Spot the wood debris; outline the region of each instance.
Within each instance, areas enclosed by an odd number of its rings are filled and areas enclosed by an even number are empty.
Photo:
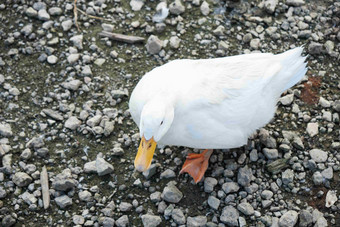
[[[108,37],[108,38],[113,40],[118,41],[124,42],[132,44],[140,42],[144,42],[145,40],[145,38],[137,36],[123,35],[123,34],[107,32],[108,31],[103,31],[99,33],[99,36],[104,37]]]

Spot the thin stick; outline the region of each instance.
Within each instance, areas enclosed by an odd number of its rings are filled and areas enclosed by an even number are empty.
[[[123,35],[123,34],[107,32],[108,31],[103,31],[99,33],[99,36],[106,37],[107,37],[113,40],[118,41],[129,43],[131,44],[140,42],[144,42],[145,40],[145,38],[137,36]]]
[[[110,20],[103,18],[91,15],[90,15],[83,11],[79,9],[77,9],[78,11],[87,16],[94,19],[103,20],[110,21]]]
[[[44,209],[47,209],[49,207],[50,203],[49,187],[48,182],[48,176],[46,167],[45,165],[42,169],[40,176],[40,181],[42,190],[42,194]]]
[[[74,9],[73,10],[74,14],[74,18],[75,24],[79,32],[80,31],[81,31],[78,25],[77,15],[78,17],[77,10],[77,5],[76,7],[77,0],[74,0]]]

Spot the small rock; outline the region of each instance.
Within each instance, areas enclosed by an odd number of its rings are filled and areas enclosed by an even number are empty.
[[[66,20],[61,23],[61,28],[62,26],[63,31],[67,32],[68,31],[72,28],[73,24],[73,21],[71,19],[67,19],[69,20]]]
[[[56,111],[55,111],[51,109],[44,109],[41,111],[51,118],[55,120],[62,121],[64,120],[63,116]]]
[[[121,202],[119,206],[119,208],[122,212],[126,212],[131,210],[132,208],[132,204],[125,202]]]
[[[38,16],[38,12],[34,9],[31,7],[29,7],[25,12],[28,17],[37,17]]]
[[[278,150],[276,149],[271,149],[265,148],[262,150],[267,159],[271,160],[279,158],[278,157]]]
[[[63,12],[61,8],[57,7],[51,7],[48,11],[50,15],[55,16],[60,16],[62,13]]]
[[[68,206],[72,205],[72,199],[70,198],[66,195],[61,195],[63,196],[60,196],[56,198],[55,199],[56,204],[61,208],[63,209],[67,207]]]
[[[144,5],[144,1],[140,0],[131,0],[130,3],[130,5],[133,11],[140,11],[143,5]]]
[[[159,225],[160,225],[160,224],[162,220],[159,216],[147,214],[146,215],[142,215],[141,217],[142,221],[144,227],[155,227]]]
[[[238,223],[239,213],[234,207],[230,206],[227,206],[223,208],[222,213],[220,219],[223,223],[228,225],[229,226],[238,226]]]
[[[47,57],[47,61],[48,63],[53,65],[57,63],[58,59],[56,56],[52,55],[51,55]]]
[[[160,178],[162,179],[165,179],[174,178],[176,175],[174,171],[170,169],[165,170],[162,174],[161,172]]]
[[[97,157],[96,162],[96,167],[98,175],[101,176],[109,174],[113,172],[114,168],[114,167],[103,159],[104,158]]]
[[[71,130],[75,130],[80,126],[82,122],[76,117],[75,116],[71,116],[65,123],[64,127],[69,129]]]
[[[329,180],[333,178],[333,168],[331,167],[329,167],[327,168],[321,172],[321,173],[324,178]]]
[[[162,42],[157,36],[152,35],[148,38],[146,46],[147,51],[151,54],[158,54],[162,48],[163,44],[163,40]]]
[[[38,19],[44,21],[46,21],[50,19],[50,16],[46,10],[47,9],[42,9],[38,11]]]
[[[169,9],[170,13],[177,15],[178,15],[182,14],[185,10],[185,8],[181,2],[180,0],[176,0],[169,5]]]
[[[19,187],[23,187],[28,185],[32,182],[32,178],[27,174],[24,172],[17,172],[12,179],[13,182]]]
[[[234,182],[227,182],[223,184],[222,187],[223,191],[227,194],[237,192],[239,189],[240,188],[238,184]]]
[[[279,221],[279,223],[280,227],[294,227],[297,222],[298,218],[298,213],[295,211],[291,210],[287,212],[282,215]]]
[[[278,0],[266,0],[264,3],[264,7],[267,12],[271,14],[273,14],[275,11],[276,7],[278,3]]]
[[[303,0],[287,0],[286,3],[287,5],[294,6],[296,7],[301,6],[305,4],[305,1]]]
[[[249,186],[249,185],[253,178],[252,170],[247,166],[244,167],[239,169],[238,172],[237,179],[239,185],[244,186],[244,187]]]
[[[315,123],[309,123],[307,124],[307,128],[306,130],[310,137],[313,137],[318,134],[319,130],[318,132],[318,124],[317,122]]]
[[[205,216],[197,216],[195,217],[188,217],[187,220],[187,227],[202,227],[206,225],[207,221],[207,217]]]
[[[183,195],[181,191],[174,185],[173,184],[169,184],[169,185],[165,187],[162,193],[161,197],[166,201],[172,203],[177,203],[182,199]]]
[[[8,215],[4,216],[1,223],[2,223],[2,226],[10,227],[14,225],[16,222],[16,221],[11,215]]]
[[[120,217],[115,223],[117,227],[125,227],[129,225],[129,219],[127,215],[124,215]]]
[[[82,191],[78,193],[78,196],[81,201],[89,202],[93,200],[92,194],[88,191],[86,190],[84,191]]]
[[[66,89],[74,91],[78,90],[79,88],[82,83],[80,80],[76,79],[74,80],[70,80],[72,81],[62,83],[62,86]]]
[[[97,161],[93,161],[85,163],[84,168],[84,172],[87,173],[97,173],[96,162]]]
[[[171,213],[171,216],[175,223],[179,224],[177,225],[182,225],[186,223],[186,219],[184,215],[182,210],[180,209],[173,209]]]
[[[322,184],[324,180],[322,174],[318,171],[317,171],[313,174],[312,178],[315,185],[320,185]]]
[[[66,191],[72,189],[76,186],[76,181],[72,178],[72,174],[70,170],[71,169],[64,169],[62,173],[58,174],[55,178],[52,184],[52,187],[57,190],[64,191]]]
[[[207,16],[209,14],[210,10],[209,4],[205,1],[204,0],[200,7],[201,13],[205,16]]]
[[[69,64],[73,64],[77,62],[79,60],[80,56],[80,55],[76,53],[74,54],[70,54],[67,58],[67,60]]]
[[[243,203],[238,204],[237,209],[244,214],[248,216],[253,215],[254,213],[254,208],[251,206],[252,205],[246,202],[241,202]]]
[[[11,125],[7,123],[0,123],[0,135],[4,137],[9,137],[13,135],[11,127]]]
[[[260,39],[258,38],[254,38],[256,39],[252,39],[250,42],[250,47],[251,47],[256,50],[259,48],[260,44]]]
[[[290,169],[285,170],[282,174],[282,180],[283,184],[287,185],[288,184],[292,182],[293,182],[294,178],[294,171]]]
[[[312,159],[316,162],[326,162],[326,161],[328,157],[328,156],[327,152],[323,151],[319,149],[312,149],[309,153]]]
[[[212,208],[216,210],[218,210],[218,208],[220,204],[220,200],[213,196],[209,196],[208,199],[208,205]]]
[[[79,49],[82,50],[83,48],[83,43],[82,45],[83,39],[83,35],[78,35],[74,36],[69,40],[72,41],[73,45]]]
[[[299,226],[303,227],[307,227],[311,225],[313,222],[313,218],[312,214],[308,211],[306,210],[302,210],[301,212],[300,210],[299,219]]]
[[[214,189],[214,188],[217,184],[217,180],[214,178],[210,177],[206,177],[204,181],[204,191],[207,193],[211,193]]]
[[[293,103],[294,98],[294,94],[289,94],[287,95],[282,97],[278,100],[280,101],[282,105],[287,106],[291,105],[292,101]]]
[[[176,36],[172,36],[170,39],[170,46],[175,49],[179,48],[180,43],[180,39]]]
[[[84,217],[83,217],[80,215],[74,215],[72,219],[73,219],[73,223],[76,225],[80,225],[84,224],[85,220]]]

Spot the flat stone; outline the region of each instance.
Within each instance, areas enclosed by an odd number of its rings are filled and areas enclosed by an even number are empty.
[[[32,181],[32,179],[27,173],[23,172],[18,172],[13,176],[12,181],[19,187],[23,187],[29,185]]]
[[[280,227],[294,227],[297,222],[298,218],[298,213],[295,211],[291,210],[287,212],[282,215],[279,221],[279,223]]]
[[[239,213],[234,207],[230,206],[227,206],[223,208],[222,213],[220,219],[220,221],[229,226],[238,226]]]
[[[154,227],[159,226],[162,220],[159,216],[147,214],[146,215],[142,215],[141,217],[142,221],[144,227]]]
[[[261,194],[261,197],[268,200],[272,198],[274,193],[272,191],[268,190],[263,190]]]
[[[253,215],[254,213],[254,208],[251,206],[252,205],[246,202],[241,202],[243,203],[238,204],[237,209],[244,214],[248,216]]]
[[[327,152],[323,151],[319,149],[312,149],[309,153],[311,157],[314,161],[319,163],[322,162],[326,162],[328,157],[328,156]]]
[[[62,121],[64,120],[63,116],[56,111],[55,111],[51,109],[44,109],[41,111],[51,118],[55,120]]]
[[[68,206],[72,205],[72,199],[70,198],[66,195],[61,195],[63,196],[56,197],[55,200],[56,204],[61,208],[63,209],[67,207]]]
[[[296,6],[301,6],[305,4],[305,1],[303,0],[287,0],[286,3],[288,5],[298,7]]]
[[[165,187],[162,193],[161,197],[166,201],[172,203],[177,203],[182,199],[183,195],[181,191],[174,185],[173,184],[169,184],[169,185]]]
[[[95,116],[91,118],[86,121],[86,124],[91,127],[97,126],[100,122],[102,118],[102,116],[100,115],[95,115]]]
[[[109,174],[113,172],[114,168],[114,167],[103,159],[104,158],[97,157],[96,162],[96,167],[98,175],[101,176]]]
[[[207,217],[205,216],[196,216],[194,217],[188,217],[187,220],[187,227],[202,227],[206,225],[207,221]]]
[[[105,227],[113,227],[115,223],[115,220],[113,218],[109,217],[104,217],[101,221],[102,226]],[[126,220],[121,220],[123,221],[119,221],[118,224],[116,223],[117,226],[127,226],[127,223],[126,225],[124,221]],[[126,216],[125,214],[123,217]],[[93,226],[92,224],[91,226]]]

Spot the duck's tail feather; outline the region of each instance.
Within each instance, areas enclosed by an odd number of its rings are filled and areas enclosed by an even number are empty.
[[[277,77],[280,78],[280,82],[282,82],[282,88],[281,93],[290,88],[296,84],[303,78],[307,71],[307,64],[306,60],[307,56],[302,56],[303,47],[298,47],[291,50],[285,52],[276,56],[280,58],[281,66],[282,64],[282,69]]]

